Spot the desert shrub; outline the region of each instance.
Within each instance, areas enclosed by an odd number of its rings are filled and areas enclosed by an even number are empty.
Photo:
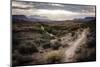
[[[12,65],[18,65],[18,60],[17,59],[20,54],[19,55],[18,51],[14,51],[12,54]]]
[[[63,52],[59,51],[50,51],[52,52],[48,52],[45,56],[46,62],[49,63],[58,63],[62,62],[63,58],[64,57]]]
[[[27,42],[29,43],[24,43],[19,46],[18,51],[22,54],[31,54],[35,52],[38,52],[38,49],[34,43]]]
[[[12,53],[12,66],[13,66],[26,65],[31,63],[33,60],[32,55],[24,55],[18,52],[20,51],[16,50]]]
[[[42,47],[45,49],[52,47],[51,46],[49,42],[48,43],[44,43],[44,45]]]
[[[12,44],[13,49],[12,47],[12,49],[13,51],[19,47],[17,46],[19,46],[21,41],[17,39],[13,38],[12,41],[13,46]]]
[[[96,59],[96,52],[95,48],[90,49],[88,48],[84,48],[84,50],[83,48],[79,54],[77,54],[77,58],[76,58],[78,62],[93,61],[97,60]]]
[[[51,44],[51,48],[54,50],[58,50],[61,46],[61,44],[58,40],[57,42],[54,43],[56,44]]]
[[[18,65],[26,65],[33,61],[32,56],[30,55],[20,55],[20,57],[18,59]]]
[[[96,50],[95,46],[93,46],[94,45],[96,44],[93,43],[94,41],[90,41],[92,42],[87,43],[84,44],[79,47],[75,52],[77,53],[76,58],[78,62],[91,61],[95,61],[96,59]],[[94,44],[92,46],[92,44],[92,43]]]
[[[96,46],[96,41],[95,37],[91,36],[90,35],[91,39],[88,39],[90,40],[86,43],[88,48],[95,48]]]
[[[13,54],[12,64],[13,66],[20,65],[26,65],[33,61],[32,57],[30,56],[32,55],[21,55],[20,53],[18,54],[19,53],[15,54],[17,53]]]

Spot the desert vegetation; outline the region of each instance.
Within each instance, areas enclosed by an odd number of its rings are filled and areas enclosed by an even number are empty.
[[[70,21],[72,22],[67,21],[60,23],[57,24],[57,22],[55,23],[49,23],[43,22],[45,23],[37,22],[31,22],[25,21],[19,20],[21,21],[13,21],[12,24],[12,33],[13,31],[12,38],[12,65],[14,66],[18,65],[22,65],[33,64],[33,65],[38,64],[48,64],[57,63],[72,62],[76,62],[91,61],[95,61],[96,59],[96,28],[95,24],[96,22],[97,21],[93,20],[86,22],[78,22]]]

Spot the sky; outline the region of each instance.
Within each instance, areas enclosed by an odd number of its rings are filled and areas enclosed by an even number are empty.
[[[51,3],[42,3],[38,2],[26,1],[12,1],[12,15],[24,15],[28,17],[32,17],[44,19],[55,20],[59,20],[57,21],[62,20],[71,20],[75,18],[83,18],[89,16],[90,17],[94,17],[95,15],[95,6],[91,5],[92,6],[86,5],[79,5],[65,4]]]

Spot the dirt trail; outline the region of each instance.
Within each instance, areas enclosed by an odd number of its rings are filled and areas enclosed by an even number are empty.
[[[75,57],[75,52],[79,46],[86,42],[86,38],[88,33],[88,29],[84,29],[81,34],[79,34],[78,38],[74,41],[70,47],[65,51],[65,62],[71,62],[75,61],[74,55]]]
[[[60,38],[56,37],[54,38],[56,39],[53,39],[49,42],[53,44],[59,40],[57,39],[61,39],[61,42],[59,42],[63,45],[66,44],[64,45],[68,44],[69,46],[70,47],[66,48],[65,53],[65,57],[64,62],[73,62],[77,60],[73,57],[76,55],[75,51],[77,50],[79,46],[85,43],[87,39],[87,35],[89,31],[89,29],[85,29],[82,31],[76,31],[75,36],[76,36],[78,37],[71,36],[71,33],[67,34],[64,36]],[[51,33],[48,33],[47,31],[45,32],[49,34],[47,35],[51,35]],[[41,29],[44,30],[44,29],[45,28]],[[75,38],[75,40],[72,39]],[[53,33],[52,35],[54,36]]]

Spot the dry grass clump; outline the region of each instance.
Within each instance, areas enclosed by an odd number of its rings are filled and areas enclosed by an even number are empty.
[[[64,57],[64,52],[60,50],[55,50],[57,51],[51,51],[45,54],[45,57],[46,63],[58,63],[62,62],[62,61]]]

